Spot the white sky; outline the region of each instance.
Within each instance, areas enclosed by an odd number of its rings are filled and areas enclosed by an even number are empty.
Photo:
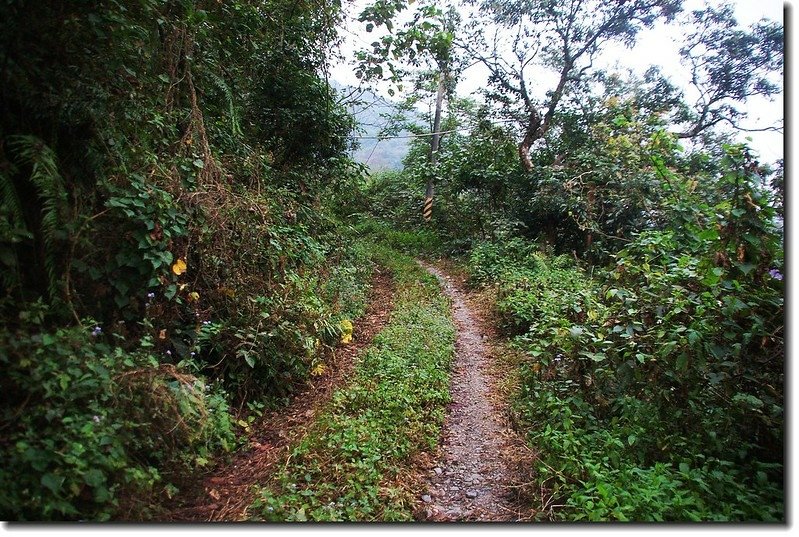
[[[660,23],[651,30],[646,30],[639,35],[636,46],[632,49],[616,46],[607,46],[597,67],[627,69],[642,73],[653,64],[661,66],[662,72],[667,74],[676,85],[685,87],[689,79],[689,70],[679,63],[678,45],[675,41],[675,26]],[[378,31],[367,33],[362,24],[357,22],[357,15],[371,0],[351,0],[344,2],[351,16],[345,31],[342,52],[351,63],[353,50],[365,47],[381,35]],[[779,0],[732,0],[739,25],[748,26],[764,17],[783,23],[783,2]],[[748,104],[749,118],[743,124],[748,127],[762,127],[772,125],[784,117],[784,104],[781,94],[771,102],[765,99],[752,99]],[[762,161],[771,162],[783,157],[783,134],[770,132],[741,133],[741,140],[745,135],[752,138],[751,146],[760,154]],[[485,86],[486,72],[481,66],[476,66],[463,73],[458,89],[460,95],[469,95]],[[332,77],[340,83],[358,86],[352,65],[345,63],[332,66]],[[685,0],[684,11],[699,9],[705,4],[705,0]],[[710,4],[720,4],[718,0],[710,0]]]

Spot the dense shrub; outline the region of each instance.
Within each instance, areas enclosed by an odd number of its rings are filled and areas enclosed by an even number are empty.
[[[330,217],[329,205],[359,171],[346,157],[352,121],[323,75],[341,11],[339,3],[301,4],[280,0],[225,2],[146,0],[139,2],[5,2],[0,9],[4,29],[0,145],[0,337],[3,366],[0,451],[5,462],[0,479],[5,519],[86,519],[148,516],[149,503],[180,484],[180,475],[233,447],[237,421],[253,410],[283,402],[324,358],[340,333],[339,322],[363,311],[371,267],[367,254]]]
[[[361,186],[359,194],[359,202],[363,205],[363,209],[372,217],[383,221],[387,221],[400,228],[405,229],[416,226],[421,223],[422,211],[424,200],[424,184],[414,180],[406,174],[398,171],[381,171],[372,174],[365,183]]]
[[[379,220],[365,219],[356,226],[357,231],[365,237],[403,253],[419,255],[435,255],[443,253],[446,248],[438,233],[430,229],[412,229],[406,230],[398,229],[391,224]]]
[[[475,284],[489,283],[501,280],[505,281],[517,279],[537,269],[537,263],[544,258],[536,254],[536,249],[534,245],[520,238],[509,238],[504,240],[489,242],[483,242],[475,244],[470,251],[468,265],[471,282]]]
[[[52,331],[43,326],[43,306],[22,311],[23,320],[14,332],[0,334],[0,359],[5,375],[0,383],[3,403],[2,420],[4,430],[0,450],[4,463],[0,473],[0,486],[3,490],[0,511],[3,520],[30,520],[71,518],[104,519],[113,516],[141,516],[143,508],[130,495],[143,498],[176,492],[173,480],[184,470],[206,465],[212,453],[234,449],[237,441],[225,394],[221,387],[169,364],[160,363],[151,340],[143,339],[136,350],[124,350],[99,326],[63,328]]]
[[[147,518],[157,515],[157,503],[177,492],[185,474],[208,464],[214,458],[238,446],[246,429],[241,412],[230,408],[231,401],[256,409],[285,396],[326,358],[326,350],[340,338],[340,321],[363,314],[371,267],[370,252],[356,242],[348,253],[339,254],[325,276],[290,277],[286,295],[272,298],[248,296],[252,309],[240,314],[238,327],[232,320],[195,318],[193,325],[167,329],[153,328],[163,306],[155,296],[149,299],[147,310],[152,312],[133,333],[146,332],[134,341],[124,340],[126,321],[111,326],[89,320],[76,327],[50,328],[52,311],[42,300],[20,311],[17,321],[0,333],[0,361],[6,374],[0,382],[3,432],[0,449],[5,464],[0,474],[0,486],[5,491],[0,508],[4,520]],[[221,375],[205,367],[208,359],[227,362]],[[234,351],[238,366],[227,354]],[[265,385],[253,387],[254,379]]]
[[[579,268],[560,266],[539,253],[529,253],[529,261],[511,261],[518,250],[510,252],[508,261],[477,248],[473,261],[475,274],[494,274],[499,287],[498,308],[521,334],[514,341],[530,355],[516,408],[527,425],[529,439],[542,454],[540,471],[551,488],[552,502],[564,506],[542,514],[566,519],[619,520],[780,520],[784,518],[783,473],[784,413],[782,240],[768,193],[760,188],[745,150],[730,146],[718,189],[732,188],[731,198],[711,206],[681,191],[672,216],[683,224],[668,230],[643,232],[616,255],[615,265],[591,278]]]

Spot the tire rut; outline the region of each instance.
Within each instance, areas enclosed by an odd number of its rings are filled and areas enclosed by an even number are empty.
[[[517,510],[509,487],[513,480],[513,472],[505,454],[509,448],[507,423],[500,410],[492,404],[493,380],[489,373],[490,361],[484,334],[465,301],[464,295],[443,272],[429,265],[420,263],[426,270],[438,278],[445,294],[451,298],[453,315],[457,328],[456,355],[452,368],[450,387],[452,399],[442,431],[442,441],[438,457],[430,474],[428,490],[422,497],[421,519],[432,521],[515,521]]]
[[[246,520],[248,508],[255,496],[255,485],[267,483],[277,468],[288,456],[291,448],[307,432],[307,428],[330,399],[335,390],[347,382],[357,356],[370,345],[373,338],[388,322],[394,306],[395,285],[389,273],[378,267],[373,275],[366,314],[355,321],[356,331],[351,345],[337,347],[330,361],[330,366],[322,376],[311,378],[305,388],[294,396],[291,405],[265,415],[253,427],[249,445],[234,456],[230,463],[220,465],[213,471],[205,475],[196,476],[193,483],[158,517],[158,521],[183,522],[226,522]]]

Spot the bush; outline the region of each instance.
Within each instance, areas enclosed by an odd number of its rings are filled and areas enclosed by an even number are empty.
[[[492,247],[476,250],[471,271],[481,280],[494,280],[499,288],[498,308],[519,334],[514,341],[532,358],[524,367],[516,409],[542,459],[540,469],[560,510],[542,512],[542,516],[574,520],[784,520],[783,463],[783,298],[781,234],[767,195],[758,188],[744,152],[729,147],[728,171],[719,189],[730,187],[736,195],[711,207],[682,190],[674,206],[675,228],[642,232],[615,256],[616,265],[589,278],[577,267],[558,266],[539,253],[519,255],[517,246],[506,254]]]
[[[567,508],[556,517],[631,520],[774,520],[782,519],[782,375],[768,364],[781,343],[768,339],[780,331],[773,314],[780,286],[708,281],[699,258],[689,256],[668,234],[646,234],[619,255],[618,270],[609,273],[602,289],[583,285],[575,295],[574,278],[540,276],[522,292],[512,293],[499,301],[528,331],[516,341],[538,360],[527,368],[522,413],[530,425],[530,440],[539,448],[546,463],[579,483],[564,479],[554,490],[567,498]],[[589,301],[586,292],[600,292]]]
[[[364,208],[371,217],[391,223],[399,228],[404,229],[418,225],[421,221],[424,198],[424,192],[423,187],[413,183],[413,179],[403,172],[391,171],[381,171],[372,175],[361,188],[359,199],[365,200]]]
[[[224,391],[168,364],[160,364],[146,339],[138,349],[130,352],[112,343],[101,328],[87,321],[89,328],[75,327],[50,331],[40,325],[42,304],[22,311],[23,322],[14,333],[0,332],[0,361],[6,374],[2,382],[4,432],[0,447],[4,464],[0,472],[0,486],[3,490],[0,512],[4,520],[106,519],[121,513],[127,517],[141,516],[140,505],[122,505],[134,495],[171,494],[176,489],[168,480],[179,476],[180,470],[206,465],[214,452],[231,450],[237,443]]]
[[[430,256],[441,254],[444,246],[442,240],[435,231],[428,229],[419,229],[403,230],[397,229],[390,224],[375,220],[367,219],[357,225],[355,229],[362,236],[375,242],[389,247],[397,251],[410,255],[426,255]]]
[[[471,282],[475,284],[484,284],[515,279],[514,274],[522,277],[535,270],[539,259],[534,245],[520,238],[510,238],[506,240],[491,242],[483,242],[473,245],[469,255],[468,269]]]

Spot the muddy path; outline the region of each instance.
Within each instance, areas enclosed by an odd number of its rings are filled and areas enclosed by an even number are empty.
[[[183,491],[167,508],[167,512],[157,518],[163,521],[241,521],[247,519],[247,510],[254,499],[255,485],[266,482],[288,455],[291,449],[306,433],[307,429],[338,387],[344,384],[358,354],[371,344],[372,339],[388,322],[394,303],[394,284],[388,271],[378,266],[374,272],[366,314],[354,323],[355,327],[352,344],[337,347],[323,375],[315,377],[295,396],[287,407],[266,414],[252,426],[248,445],[234,456],[230,462],[219,466],[185,486]]]
[[[465,292],[458,287],[456,278],[451,277],[438,268],[422,263],[425,269],[439,279],[445,294],[451,298],[454,319],[457,327],[456,355],[451,374],[450,389],[452,398],[442,432],[442,438],[438,456],[428,472],[428,492],[422,496],[418,518],[430,521],[516,521],[525,518],[518,494],[520,480],[519,460],[523,455],[523,442],[511,429],[502,397],[497,393],[496,369],[492,367],[491,339],[495,336],[485,321],[478,316],[470,305]]]

